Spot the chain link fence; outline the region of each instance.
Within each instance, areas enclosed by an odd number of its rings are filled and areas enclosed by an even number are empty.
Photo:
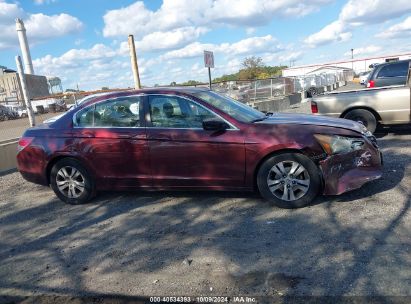
[[[261,101],[281,99],[294,94],[305,92],[310,92],[311,95],[315,95],[323,92],[325,87],[334,85],[334,84],[352,81],[353,77],[353,73],[349,71],[340,71],[342,72],[330,73],[325,73],[317,75],[308,75],[293,77],[279,77],[266,79],[262,79],[249,81],[243,80],[220,82],[212,84],[212,89],[217,92],[227,95],[242,102],[249,104]],[[208,87],[208,84],[200,84],[195,87]]]

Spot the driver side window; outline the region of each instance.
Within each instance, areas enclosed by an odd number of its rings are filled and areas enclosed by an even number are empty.
[[[76,115],[76,126],[81,127],[141,127],[140,118],[140,108],[141,98],[136,96],[131,97],[121,97],[100,102],[83,110]]]
[[[202,128],[202,124],[203,120],[212,118],[219,119],[216,115],[207,109],[202,107],[197,104],[186,99],[175,96],[158,95],[149,96],[149,109],[151,118],[152,126],[162,128]]]

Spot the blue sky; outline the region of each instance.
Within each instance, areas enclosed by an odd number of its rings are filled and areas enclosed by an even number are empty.
[[[168,84],[173,81],[181,82],[191,79],[206,81],[207,71],[203,65],[202,50],[210,50],[215,52],[215,68],[212,72],[213,77],[237,71],[246,56],[260,56],[267,65],[288,65],[292,62],[297,65],[349,59],[352,47],[356,58],[378,55],[386,55],[411,51],[411,42],[408,38],[411,33],[411,1],[358,0],[313,0],[304,2],[293,0],[156,0],[143,1],[125,0],[110,1],[106,0],[0,0],[0,64],[15,69],[14,56],[20,52],[15,29],[14,19],[18,17],[24,19],[36,74],[57,76],[62,79],[64,88],[73,88],[78,84],[81,89],[98,89],[105,85],[111,88],[132,86],[133,81],[129,62],[127,35],[134,33],[143,85]]]

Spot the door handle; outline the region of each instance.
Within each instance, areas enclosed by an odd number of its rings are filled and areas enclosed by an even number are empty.
[[[81,137],[91,138],[95,137],[94,133],[92,132],[82,132],[80,133]]]
[[[145,134],[138,134],[131,137],[134,139],[146,139],[147,138]]]
[[[129,138],[132,136],[129,134],[118,134],[118,138],[123,139]]]
[[[149,136],[149,139],[156,140],[172,140],[172,139],[171,135],[163,134],[155,134],[157,135],[153,135]]]

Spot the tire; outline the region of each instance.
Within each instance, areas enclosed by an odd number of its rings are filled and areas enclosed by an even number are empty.
[[[284,153],[268,158],[261,166],[257,174],[257,186],[262,196],[267,200],[278,207],[288,209],[305,207],[310,204],[317,195],[321,187],[321,182],[320,173],[316,165],[307,157],[301,154],[295,153]],[[279,174],[277,174],[282,172],[287,174],[285,178]],[[296,176],[290,174],[293,169]],[[292,191],[294,198],[290,195]]]
[[[91,176],[80,162],[72,158],[64,158],[56,163],[53,167],[50,174],[50,184],[57,197],[64,202],[70,204],[75,205],[87,203],[95,194],[95,185]]]
[[[309,90],[309,91],[312,97],[313,96],[318,95],[318,91],[316,87],[311,87]]]
[[[352,110],[345,114],[344,118],[347,119],[355,121],[360,122],[372,133],[374,133],[376,129],[377,125],[377,120],[373,113],[367,110],[363,109],[354,109],[356,110]]]

